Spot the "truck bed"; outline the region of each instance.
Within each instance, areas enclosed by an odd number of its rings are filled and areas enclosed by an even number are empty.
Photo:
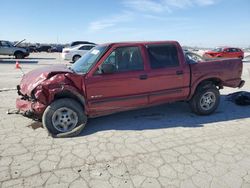
[[[220,83],[220,87],[226,86],[235,88],[237,87],[241,87],[241,77],[243,65],[241,59],[218,59],[214,60],[211,60],[199,62],[194,64],[190,64],[191,76],[191,80],[190,84],[192,87],[190,88],[196,88],[196,87],[202,80],[211,79],[216,80]],[[192,94],[194,91],[190,93]]]

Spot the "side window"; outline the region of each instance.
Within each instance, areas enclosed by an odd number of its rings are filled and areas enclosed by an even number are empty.
[[[223,51],[227,52],[230,52],[230,49],[228,48]]]
[[[80,50],[86,50],[86,46],[83,46],[78,49]]]
[[[165,44],[167,45],[157,45],[147,46],[148,51],[150,60],[150,65],[152,69],[155,69],[169,67],[175,67],[179,66],[178,54],[177,49],[175,45],[171,45]]]
[[[80,50],[89,50],[93,48],[95,46],[83,46],[78,49]]]
[[[140,51],[141,50],[137,47],[122,47],[115,49],[106,59],[103,63],[106,64],[113,64],[115,68],[115,72],[120,72],[140,70],[144,70],[144,67],[142,57]]]
[[[94,46],[86,46],[87,50],[91,50]]]
[[[232,52],[239,52],[239,49],[233,48],[232,47]]]
[[[1,44],[1,46],[6,47],[10,47],[10,46],[6,41],[2,41]]]

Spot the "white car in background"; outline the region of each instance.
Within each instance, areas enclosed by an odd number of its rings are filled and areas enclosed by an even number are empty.
[[[73,63],[83,56],[83,55],[97,45],[93,44],[81,44],[79,45],[67,48],[64,48],[62,52],[62,57],[65,61],[66,60],[73,62]]]

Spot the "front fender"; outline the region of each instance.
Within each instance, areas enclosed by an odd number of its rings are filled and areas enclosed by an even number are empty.
[[[50,78],[51,79],[46,80],[40,84],[33,90],[32,94],[35,99],[42,103],[46,105],[49,105],[54,100],[57,95],[64,93],[70,93],[77,97],[81,102],[85,104],[85,99],[84,101],[85,96],[85,92],[83,88],[82,82],[80,85],[78,81],[78,85],[76,85],[74,81],[70,79],[71,78],[67,75],[63,74],[57,74]]]

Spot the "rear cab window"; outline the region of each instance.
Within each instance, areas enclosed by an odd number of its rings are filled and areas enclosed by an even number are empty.
[[[178,57],[178,52],[177,47],[173,44],[162,44],[158,45],[146,45],[149,56],[150,65],[151,69],[159,69],[166,68],[179,67],[180,65]]]

